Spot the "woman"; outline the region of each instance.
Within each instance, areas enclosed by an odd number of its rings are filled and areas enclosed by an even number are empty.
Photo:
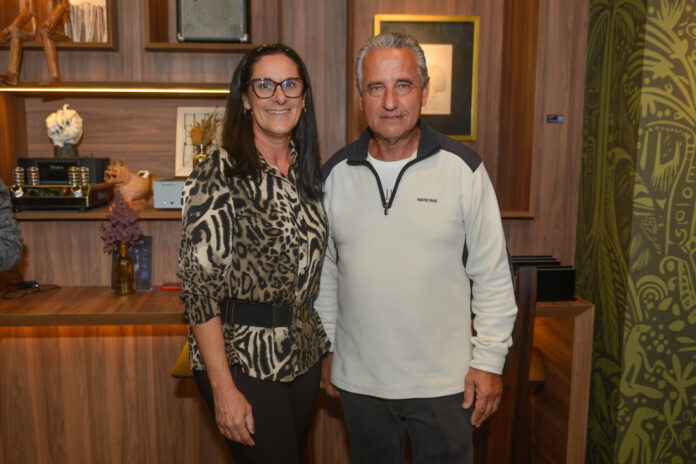
[[[247,53],[233,74],[226,111],[221,149],[199,165],[190,176],[183,190],[183,227],[179,260],[179,276],[183,282],[181,294],[189,324],[190,363],[199,389],[215,416],[220,433],[226,438],[236,463],[298,462],[319,386],[321,358],[330,345],[312,303],[318,289],[319,273],[327,238],[327,223],[321,204],[322,190],[316,124],[309,77],[305,65],[295,51],[281,44],[263,45]]]

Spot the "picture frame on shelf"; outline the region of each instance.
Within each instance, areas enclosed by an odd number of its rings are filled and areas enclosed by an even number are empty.
[[[117,46],[117,38],[118,28],[116,8],[116,0],[69,0],[70,12],[68,21],[64,24],[65,34],[71,38],[76,45],[93,45],[101,48],[115,50]]]
[[[225,107],[177,107],[176,130],[175,177],[188,177],[192,170],[193,164],[193,159],[196,147],[192,143],[189,134],[191,127],[198,122],[210,117],[215,112],[221,121],[224,117]],[[208,155],[212,153],[220,147],[221,143],[222,129],[221,123],[217,128],[217,133],[207,151]]]
[[[428,101],[422,111],[423,118],[437,131],[459,140],[468,141],[476,141],[478,75],[480,18],[475,16],[412,15],[376,14],[374,18],[374,34],[397,32],[407,34],[418,40],[425,54],[430,78],[430,90]]]

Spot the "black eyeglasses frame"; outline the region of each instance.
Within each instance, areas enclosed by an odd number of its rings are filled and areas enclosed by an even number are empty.
[[[254,78],[249,80],[249,85],[252,89],[255,95],[260,99],[267,99],[272,98],[276,91],[279,85],[281,89],[286,98],[299,98],[304,95],[305,88],[304,87],[304,83],[301,78],[297,77],[287,78],[282,81],[278,82],[272,79],[268,78]],[[262,96],[258,94],[257,90],[254,85],[254,83],[260,81],[264,81],[273,83],[274,87],[272,91],[269,96]],[[300,94],[296,96],[291,96],[287,95],[284,84],[289,81],[297,81],[301,87]]]

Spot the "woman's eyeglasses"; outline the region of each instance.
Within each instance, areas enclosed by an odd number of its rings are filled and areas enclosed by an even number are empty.
[[[272,97],[275,93],[276,87],[280,86],[284,95],[289,98],[298,98],[303,94],[304,88],[303,81],[299,78],[287,78],[280,83],[268,78],[257,78],[250,80],[250,84],[257,97],[261,99],[267,99]]]

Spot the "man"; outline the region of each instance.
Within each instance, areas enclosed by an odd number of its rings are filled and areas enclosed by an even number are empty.
[[[330,226],[330,236],[316,305],[334,350],[324,361],[322,384],[329,394],[338,395],[331,383],[340,389],[353,463],[401,463],[405,433],[409,434],[415,463],[472,463],[472,426],[478,426],[498,408],[502,387],[501,374],[517,309],[515,303],[500,215],[493,188],[479,157],[470,149],[432,130],[419,116],[428,96],[429,82],[423,50],[412,37],[394,33],[371,38],[359,52],[355,66],[361,109],[370,128],[355,142],[336,153],[325,165],[325,208]],[[472,338],[471,323],[472,312],[477,335]],[[469,281],[473,281],[473,301]]]
[[[12,215],[10,193],[1,179],[0,182],[0,273],[11,269],[18,263],[22,251],[21,232]]]

